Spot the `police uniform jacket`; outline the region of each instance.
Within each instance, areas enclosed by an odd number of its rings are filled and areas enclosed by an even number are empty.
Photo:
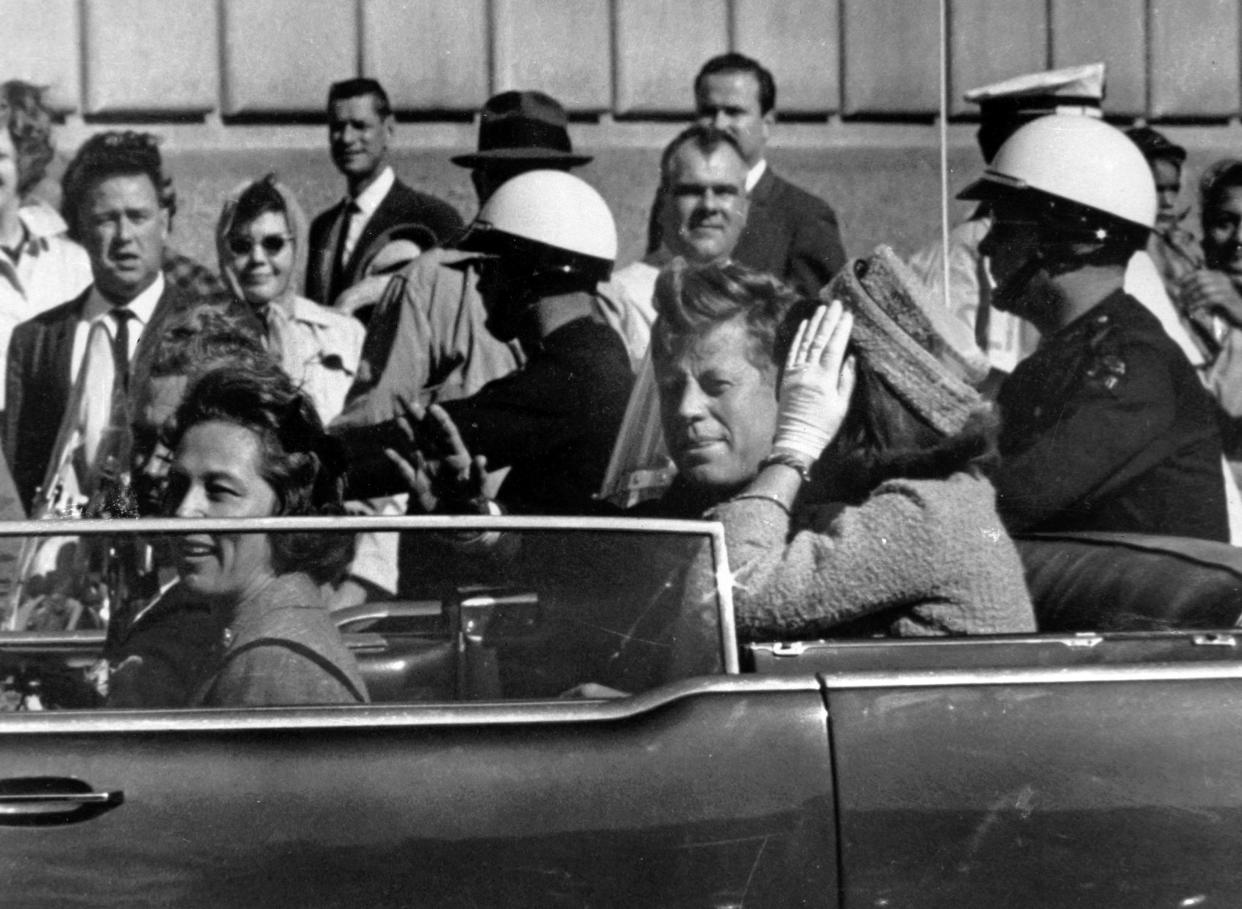
[[[1136,300],[1119,290],[1044,342],[1003,384],[998,397],[1002,418],[1000,441],[1001,465],[995,479],[999,510],[1010,532],[1121,531],[1179,535],[1228,541],[1228,530],[1219,433],[1213,404],[1181,350],[1168,338],[1159,321]]]

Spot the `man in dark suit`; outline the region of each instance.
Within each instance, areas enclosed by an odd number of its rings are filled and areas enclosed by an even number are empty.
[[[347,197],[315,218],[310,228],[306,296],[323,305],[331,306],[341,292],[359,280],[364,251],[380,236],[401,224],[410,228],[402,234],[425,250],[451,240],[464,226],[460,215],[451,205],[433,196],[415,191],[398,180],[386,159],[394,125],[388,95],[375,79],[361,78],[334,83],[329,90],[328,106],[330,150],[335,167],[347,178]]]
[[[154,135],[130,132],[105,132],[87,140],[68,167],[62,182],[70,236],[85,247],[91,262],[93,284],[80,296],[15,327],[8,352],[4,449],[22,504],[29,511],[43,479],[96,326],[101,327],[109,347],[115,394],[96,405],[110,409],[101,422],[112,423],[119,412],[127,424],[128,412],[114,410],[117,400],[126,400],[130,375],[149,361],[166,319],[195,302],[164,279],[161,266],[169,222],[162,162]]]
[[[694,83],[696,117],[700,124],[714,126],[733,135],[742,149],[749,169],[746,185],[749,196],[749,216],[732,258],[745,265],[773,274],[808,295],[814,295],[846,261],[836,216],[829,204],[776,175],[765,160],[765,148],[776,120],[776,87],[771,73],[756,61],[739,53],[727,53],[708,60],[701,69]],[[648,251],[653,252],[660,247],[659,213],[662,208],[658,193],[650,219]]]

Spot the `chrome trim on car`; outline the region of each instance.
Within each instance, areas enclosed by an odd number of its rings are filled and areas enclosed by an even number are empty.
[[[825,688],[830,690],[925,687],[959,687],[997,685],[1031,685],[1155,681],[1186,681],[1242,678],[1242,662],[1195,662],[1191,663],[1143,663],[1054,667],[878,672],[817,673]]]
[[[700,677],[671,683],[642,694],[611,700],[556,700],[524,702],[486,702],[389,705],[124,711],[96,710],[0,713],[0,735],[52,733],[273,730],[315,728],[363,728],[524,725],[615,722],[639,717],[696,697],[719,695],[760,694],[797,691],[818,692],[821,687],[813,675],[795,677],[733,676]]]

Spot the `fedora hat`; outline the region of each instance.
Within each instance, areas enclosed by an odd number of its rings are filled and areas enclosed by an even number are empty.
[[[567,127],[567,116],[562,106],[552,97],[538,91],[508,91],[492,96],[482,109],[477,152],[453,157],[452,162],[463,167],[474,168],[492,163],[528,161],[550,165],[578,166],[590,162],[593,156],[574,154]]]

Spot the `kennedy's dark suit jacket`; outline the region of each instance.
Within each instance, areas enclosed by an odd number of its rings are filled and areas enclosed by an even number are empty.
[[[336,268],[342,236],[345,229],[345,202],[339,203],[316,216],[309,230],[309,249],[305,295],[319,304],[330,306],[341,292],[358,281],[364,252],[378,236],[397,225],[408,224],[423,228],[413,235],[423,250],[450,242],[461,230],[463,222],[458,212],[449,204],[433,196],[416,191],[397,180],[365,225],[344,268]]]
[[[71,394],[70,365],[76,328],[91,290],[90,287],[78,297],[20,324],[14,329],[10,342],[7,361],[4,451],[21,501],[28,513],[36,491],[43,480]],[[139,341],[131,367],[131,391],[146,380],[162,326],[171,315],[197,301],[170,283],[167,284]]]
[[[841,268],[846,258],[835,213],[828,203],[778,176],[769,165],[751,193],[747,222],[733,255],[735,260],[749,267],[769,273],[792,285],[802,293],[813,297]],[[649,224],[649,251],[660,248],[658,217],[662,202],[658,189]]]

